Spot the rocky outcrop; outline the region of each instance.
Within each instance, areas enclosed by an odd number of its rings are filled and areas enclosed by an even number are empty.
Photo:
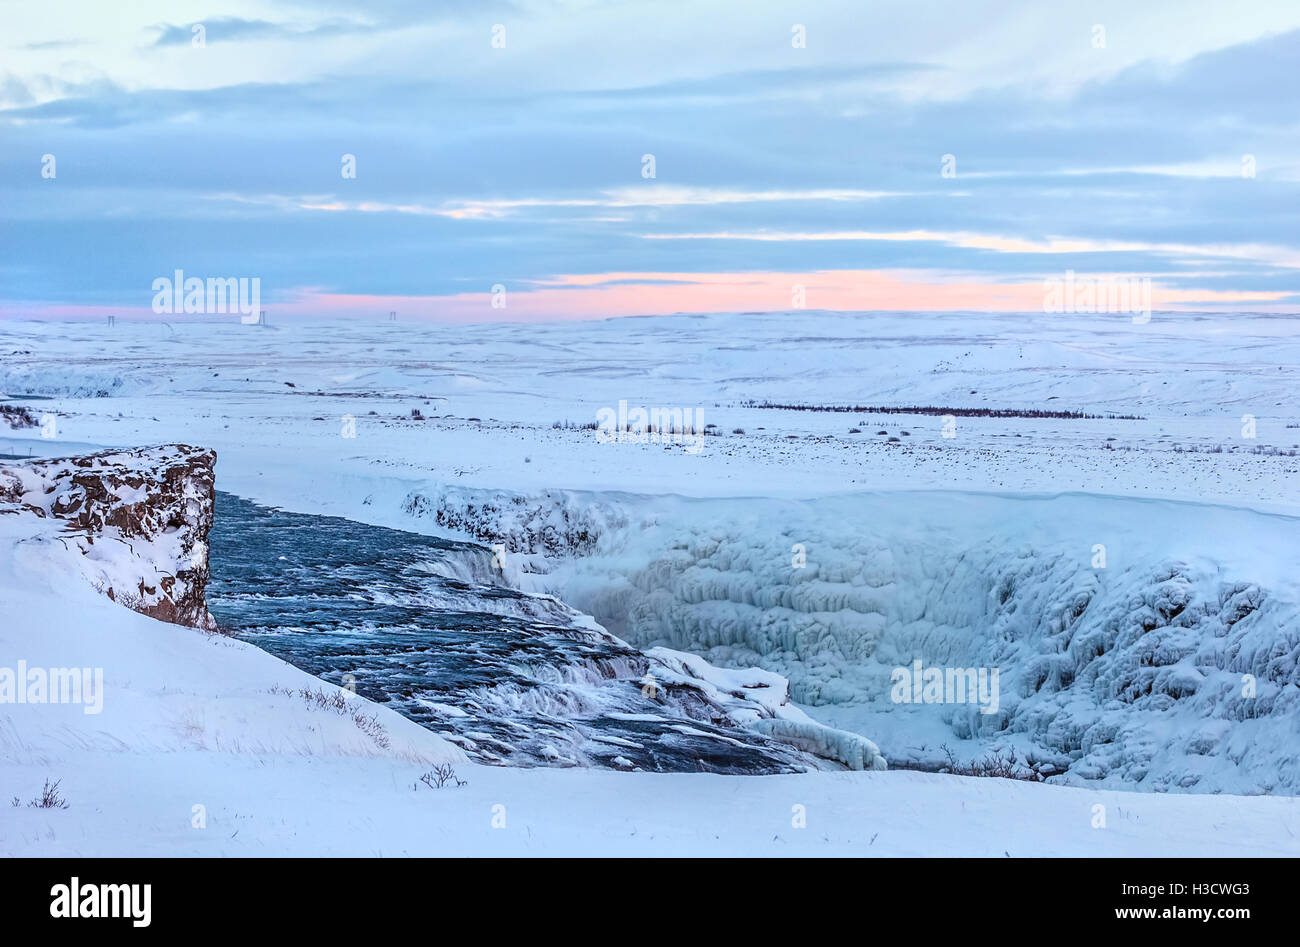
[[[217,627],[204,601],[209,572],[207,537],[213,521],[216,452],[186,445],[172,445],[136,450],[113,450],[80,456],[0,466],[0,513],[25,515],[65,521],[58,537],[84,554],[84,570],[92,583],[109,597],[137,611],[163,621],[211,630]]]

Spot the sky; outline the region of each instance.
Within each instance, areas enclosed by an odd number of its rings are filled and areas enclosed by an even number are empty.
[[[589,318],[650,313],[811,310],[1042,310],[1049,280],[1149,278],[1155,309],[1300,312],[1300,2],[911,0],[802,3],[370,0],[366,3],[0,0],[0,315],[19,318],[150,314],[159,277],[255,278],[270,316],[335,315],[475,321]]]

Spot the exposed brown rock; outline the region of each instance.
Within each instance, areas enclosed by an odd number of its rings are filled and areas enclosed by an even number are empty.
[[[209,574],[207,538],[213,520],[216,453],[210,450],[181,444],[126,451],[114,450],[79,456],[0,466],[0,511],[66,520],[65,538],[71,538],[84,555],[99,543],[121,543],[122,555],[94,556],[95,563],[87,563],[87,575],[112,599],[159,620],[211,630],[217,627],[206,606],[205,592]]]

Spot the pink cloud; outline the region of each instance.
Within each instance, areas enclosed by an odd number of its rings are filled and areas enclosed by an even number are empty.
[[[566,276],[517,287],[506,285],[505,308],[493,308],[491,290],[443,296],[375,296],[305,293],[294,303],[275,306],[283,312],[371,315],[397,309],[402,317],[441,319],[451,321],[515,321],[589,319],[628,315],[739,311],[780,311],[798,308],[797,287],[803,287],[803,308],[846,311],[875,310],[908,311],[1043,311],[1044,289],[1041,279],[1011,284],[958,279],[920,279],[908,274],[866,270],[813,272],[711,273],[617,272]],[[1240,303],[1259,309],[1288,296],[1285,292],[1187,290],[1152,287],[1152,306],[1171,309],[1184,305],[1201,306]]]
[[[337,316],[379,318],[396,309],[400,318],[463,322],[579,320],[631,315],[741,311],[783,311],[798,308],[797,287],[803,287],[803,308],[848,311],[1043,311],[1044,287],[1041,279],[999,283],[922,271],[837,270],[809,272],[709,273],[619,272],[559,276],[548,280],[506,285],[504,308],[493,308],[491,286],[479,292],[444,295],[384,295],[332,293],[314,287],[296,288],[287,299],[269,299],[264,305],[273,319],[289,316]],[[1300,307],[1278,302],[1290,294],[1282,292],[1152,288],[1152,306],[1157,309],[1202,308],[1239,304],[1256,311],[1297,312]],[[197,318],[192,316],[156,316],[146,307],[82,306],[19,304],[0,307],[6,316],[53,318],[102,318],[108,315],[169,319]],[[1080,274],[1082,278],[1123,277],[1127,274]]]

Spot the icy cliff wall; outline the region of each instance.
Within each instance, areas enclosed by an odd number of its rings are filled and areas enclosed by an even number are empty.
[[[1023,499],[899,495],[790,505],[740,501],[711,510],[692,504],[601,559],[577,560],[559,570],[565,598],[633,644],[666,646],[699,654],[720,666],[758,665],[789,677],[794,698],[830,725],[870,733],[892,765],[935,766],[952,749],[958,759],[976,760],[995,746],[1018,750],[1027,768],[1066,782],[1094,781],[1158,790],[1300,793],[1300,595],[1286,565],[1300,559],[1300,532],[1292,519],[1215,508],[1081,496]],[[998,674],[991,701],[939,691],[937,701],[899,693],[897,673],[916,664],[945,672]]]
[[[831,727],[869,735],[892,765],[938,768],[952,755],[965,764],[1002,749],[1017,751],[1020,771],[1062,782],[1155,790],[1300,793],[1300,579],[1300,524],[1293,518],[1209,505],[1074,494],[1036,497],[916,491],[800,501],[593,497],[603,525],[595,543],[543,564],[550,572],[536,581],[638,648],[661,647],[697,654],[718,667],[759,667],[789,678],[793,699]],[[895,673],[917,663],[941,671],[997,673],[994,700],[898,698]],[[474,509],[480,534],[513,549],[514,523],[480,504]],[[495,503],[495,509],[532,509],[531,519],[544,519],[545,497]]]

